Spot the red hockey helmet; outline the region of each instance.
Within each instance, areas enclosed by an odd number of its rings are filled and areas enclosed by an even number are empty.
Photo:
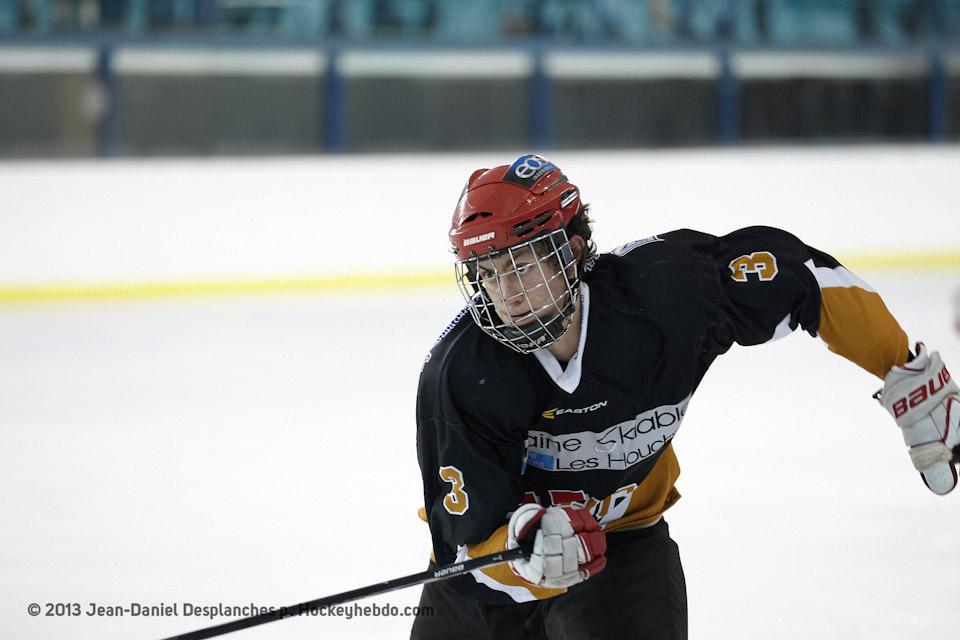
[[[580,200],[579,191],[553,163],[537,155],[523,155],[511,165],[503,165],[490,169],[479,169],[472,174],[457,205],[449,235],[455,252],[461,260],[498,251],[526,241],[545,232],[564,228],[578,211]]]
[[[449,236],[457,256],[456,277],[472,317],[483,331],[515,351],[529,353],[553,343],[563,335],[576,308],[579,286],[576,260],[564,228],[578,212],[580,204],[579,191],[554,164],[539,156],[523,155],[512,164],[477,170],[471,176],[458,202]]]

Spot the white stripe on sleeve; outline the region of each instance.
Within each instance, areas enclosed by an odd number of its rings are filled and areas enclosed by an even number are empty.
[[[869,292],[876,292],[872,287],[845,268],[841,266],[835,268],[823,267],[816,267],[812,259],[806,261],[804,264],[814,275],[821,289],[835,287],[841,287],[846,288],[857,287]]]

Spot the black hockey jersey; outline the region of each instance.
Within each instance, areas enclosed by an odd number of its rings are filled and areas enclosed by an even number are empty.
[[[424,485],[424,504],[439,565],[504,549],[508,514],[525,500],[544,504],[577,504],[590,509],[607,532],[653,524],[680,497],[674,486],[680,470],[671,445],[691,397],[713,360],[735,344],[756,345],[782,337],[799,327],[813,335],[820,335],[832,349],[882,378],[891,366],[907,361],[907,339],[876,293],[831,257],[809,247],[783,230],[755,226],[720,237],[684,229],[633,242],[585,263],[581,286],[581,334],[578,352],[564,367],[545,349],[524,356],[484,335],[465,310],[454,320],[430,351],[421,375],[417,402],[418,454]],[[529,586],[502,565],[455,580],[478,597],[491,602],[547,598],[563,591]]]

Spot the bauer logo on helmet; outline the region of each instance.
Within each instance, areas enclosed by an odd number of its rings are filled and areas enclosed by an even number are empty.
[[[496,237],[496,232],[490,232],[477,236],[465,239],[463,242],[463,246],[469,246],[488,240],[490,240]]]

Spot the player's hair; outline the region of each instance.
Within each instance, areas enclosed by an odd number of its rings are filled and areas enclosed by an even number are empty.
[[[563,229],[568,239],[574,235],[580,236],[585,241],[585,247],[580,259],[577,263],[578,270],[582,268],[588,259],[596,255],[596,246],[592,239],[592,220],[588,214],[590,204],[580,203],[577,212]],[[552,240],[549,236],[532,242],[534,250],[538,255],[549,256],[548,262],[556,268],[560,269],[560,259]]]
[[[588,215],[590,204],[580,203],[579,207],[577,212],[567,225],[565,229],[568,238],[574,235],[580,236],[585,241],[585,249],[577,266],[580,267],[590,258],[596,255],[596,246],[592,239],[592,229],[591,225],[593,221]]]

